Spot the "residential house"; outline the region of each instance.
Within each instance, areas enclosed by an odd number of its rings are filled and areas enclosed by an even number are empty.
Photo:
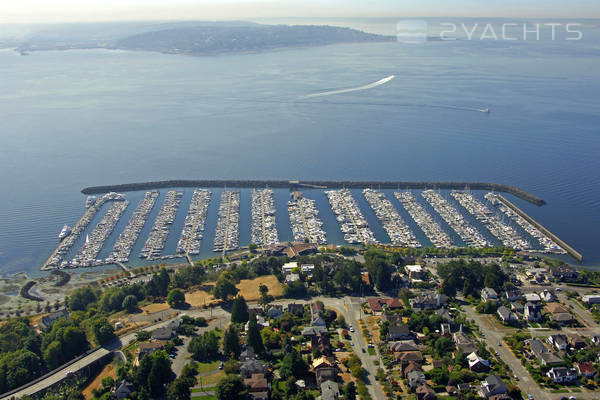
[[[166,341],[160,340],[152,340],[154,341],[140,343],[139,347],[135,350],[136,356],[134,362],[134,366],[139,366],[139,363],[144,356],[155,352],[165,347]]]
[[[285,275],[285,283],[287,284],[295,282],[300,280],[300,275],[296,273],[292,273]]]
[[[503,380],[498,376],[494,374],[488,376],[485,380],[481,382],[480,391],[481,395],[486,398],[489,398],[493,396],[500,395],[504,395],[508,393],[507,387]]]
[[[135,386],[125,380],[122,380],[115,388],[112,392],[112,394],[116,399],[121,400],[128,399],[135,390]]]
[[[327,332],[327,329],[321,326],[311,326],[303,328],[301,334],[308,339],[322,332]]]
[[[340,393],[338,384],[335,382],[329,380],[322,383],[321,384],[321,399],[324,400],[336,400],[340,397]]]
[[[578,372],[576,368],[555,367],[548,371],[546,375],[550,378],[556,383],[567,383],[572,382],[578,379]]]
[[[586,295],[582,296],[582,301],[590,305],[595,304],[600,304],[600,295],[589,294],[591,295]]]
[[[573,321],[573,317],[567,308],[562,305],[558,303],[552,303],[546,305],[545,309],[550,313],[550,318],[554,321],[558,322],[562,324],[567,324]]]
[[[317,252],[317,245],[309,243],[295,243],[283,249],[283,254],[287,256],[288,258],[293,259],[299,256],[304,255],[313,254]]]
[[[289,263],[285,263],[282,267],[282,273],[283,275],[287,275],[291,274],[294,270],[298,268],[298,263],[296,262],[287,262]]]
[[[336,366],[332,358],[324,356],[317,358],[313,360],[312,365],[312,369],[316,370],[323,367],[332,367]]]
[[[568,336],[568,342],[570,347],[577,349],[581,349],[587,347],[587,343],[583,337],[577,334],[572,334]]]
[[[400,373],[402,377],[407,378],[408,374],[413,371],[422,371],[422,365],[419,363],[413,361],[409,361],[406,365],[399,364],[400,366]]]
[[[476,352],[471,352],[473,353],[468,354],[466,358],[470,369],[473,371],[478,372],[488,371],[490,369],[490,365],[489,361],[484,359],[477,354]]]
[[[265,374],[261,373],[255,373],[249,378],[244,379],[244,383],[248,388],[249,393],[258,393],[262,392],[267,394],[269,388],[267,378],[266,380]]]
[[[481,301],[484,302],[490,301],[494,302],[494,303],[498,301],[498,295],[496,291],[492,288],[490,288],[486,287],[481,290]]]
[[[544,366],[558,365],[564,362],[556,353],[550,351],[540,340],[536,339],[529,340],[529,345],[532,353],[538,360],[541,365]]]
[[[395,362],[401,365],[406,365],[412,362],[417,364],[422,365],[424,359],[421,351],[417,350],[418,351],[404,351],[395,353]]]
[[[50,331],[52,327],[57,320],[62,318],[65,319],[69,317],[69,313],[66,309],[62,309],[55,312],[45,316],[43,316],[38,324],[38,326],[41,330],[45,332]]]
[[[432,400],[436,399],[436,395],[434,390],[426,384],[419,386],[415,391],[417,399],[418,400]]]
[[[503,322],[507,324],[511,324],[517,321],[518,319],[516,315],[506,307],[505,306],[501,306],[497,309],[497,313],[499,317]]]
[[[529,302],[527,302],[524,307],[524,316],[527,321],[533,322],[537,322],[541,320],[542,319],[542,315],[539,308],[536,304]]]
[[[424,373],[421,371],[412,371],[407,374],[408,385],[413,392],[418,387],[425,384],[426,383],[426,379]]]
[[[154,330],[151,335],[151,339],[156,340],[160,340],[164,341],[172,339],[175,335],[175,331],[169,326],[161,328],[159,328]]]
[[[316,377],[317,381],[318,384],[322,384],[323,382],[330,381],[336,381],[337,379],[337,369],[334,367],[330,367],[322,366],[315,370]]]
[[[273,305],[267,310],[266,314],[269,318],[274,319],[280,319],[283,314],[283,306],[279,305]]]
[[[368,304],[373,314],[377,314],[382,312],[385,308],[391,310],[398,309],[402,309],[402,304],[398,299],[392,298],[368,298]]]
[[[550,266],[550,273],[553,278],[559,281],[574,281],[578,279],[578,273],[576,269],[572,267],[562,265],[564,266]]]
[[[403,323],[402,322],[402,316],[399,314],[382,313],[380,318],[382,322],[387,322],[391,325],[395,325]]]
[[[566,335],[558,334],[554,335],[550,335],[547,339],[549,343],[553,345],[557,350],[562,351],[567,349],[568,343]]]
[[[311,337],[311,350],[319,350],[320,353],[326,356],[331,356],[333,352],[332,346],[331,345],[330,340],[326,333],[321,332],[317,335]]]
[[[304,307],[302,304],[294,303],[289,303],[287,307],[287,311],[293,314],[298,315],[303,314],[304,312]]]
[[[534,293],[525,293],[524,296],[525,301],[531,303],[539,303],[541,300],[540,296],[538,294]]]
[[[410,330],[407,325],[402,324],[400,325],[393,325],[389,326],[387,335],[386,340],[409,340],[414,338],[413,334]]]
[[[524,310],[524,304],[521,302],[513,302],[515,303],[511,303],[511,310],[516,313],[523,314]]]
[[[266,374],[267,368],[264,362],[254,359],[253,359],[242,362],[240,365],[240,373],[243,378],[251,378],[253,374]]]
[[[520,290],[515,289],[513,290],[507,290],[505,293],[505,297],[511,302],[512,302],[523,299],[523,296]]]
[[[554,292],[550,290],[546,289],[544,289],[540,294],[540,298],[548,303],[557,301],[557,298]]]
[[[239,359],[240,362],[243,362],[256,359],[256,356],[254,350],[252,346],[247,345],[245,349],[241,352]]]
[[[596,372],[596,368],[595,367],[592,363],[588,361],[589,362],[575,363],[575,367],[580,375],[587,378],[590,378],[594,376]]]
[[[315,268],[314,264],[302,264],[301,267],[301,272],[307,276],[308,278],[312,277],[314,269]]]
[[[403,341],[391,342],[387,345],[393,352],[414,351],[419,351],[420,349],[416,345],[414,341],[412,340],[405,340]]]
[[[421,281],[425,279],[425,275],[423,271],[423,267],[420,265],[406,265],[405,268],[408,274],[408,278],[412,281]]]
[[[455,343],[457,348],[464,354],[469,354],[477,350],[475,343],[463,332],[461,326],[461,329],[453,334],[453,339]]]
[[[411,307],[415,310],[438,309],[441,307],[446,305],[448,300],[447,296],[442,294],[436,293],[428,293],[424,294],[421,294],[409,300]]]

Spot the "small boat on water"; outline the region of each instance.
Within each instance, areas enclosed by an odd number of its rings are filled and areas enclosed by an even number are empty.
[[[68,225],[64,225],[61,231],[58,236],[59,239],[62,240],[70,234],[72,230]]]
[[[490,113],[490,112],[489,108],[484,108],[486,109],[480,109],[479,111],[483,113]]]

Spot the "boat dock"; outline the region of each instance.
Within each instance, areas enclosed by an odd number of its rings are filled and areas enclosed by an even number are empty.
[[[93,219],[96,214],[102,207],[104,203],[111,201],[123,201],[124,199],[123,195],[114,192],[110,192],[103,195],[87,208],[82,216],[72,229],[71,233],[64,238],[43,265],[42,264],[41,270],[49,270],[66,266],[67,262],[62,260],[66,255],[83,232]]]
[[[288,202],[288,209],[291,228],[295,241],[302,242],[306,240],[310,243],[327,244],[326,234],[323,228],[323,223],[320,218],[318,209],[315,200],[308,199],[303,197],[300,192],[292,192],[293,200]]]
[[[272,245],[279,242],[275,213],[273,190],[269,189],[257,190],[253,188],[252,195],[252,212],[251,241],[260,246]]]
[[[580,263],[583,261],[583,257],[581,253],[578,252],[565,242],[523,211],[503,196],[498,194],[497,196],[498,200],[508,207],[517,214],[531,224],[541,232],[548,237],[557,244],[570,256]]]
[[[225,253],[228,251],[238,250],[239,246],[239,219],[240,191],[225,191],[221,192],[221,198],[213,247],[213,251]]]
[[[439,223],[435,222],[431,215],[428,213],[422,205],[418,203],[416,198],[412,192],[395,192],[394,195],[415,222],[435,247],[442,248],[450,248],[455,247],[449,235],[445,232],[443,230]]]
[[[393,245],[398,246],[416,248],[421,248],[421,245],[409,227],[389,200],[384,193],[369,189],[363,189],[363,195],[375,213],[389,237]]]
[[[196,255],[200,254],[200,247],[203,237],[205,228],[205,224],[212,193],[210,190],[200,189],[195,189],[193,193],[188,212],[185,219],[184,225],[176,250],[177,254]]]
[[[344,235],[344,240],[351,244],[379,244],[374,234],[369,227],[367,222],[358,205],[348,189],[335,190],[325,191],[332,209],[340,226],[340,228]]]
[[[531,249],[531,244],[527,241],[511,226],[505,223],[484,204],[476,199],[471,193],[465,192],[454,191],[450,194],[456,201],[470,213],[489,230],[491,234],[499,240],[506,247],[522,250],[527,250]]]
[[[102,248],[104,243],[113,231],[116,225],[129,204],[129,201],[125,201],[115,202],[111,205],[105,214],[89,236],[86,237],[86,241],[77,253],[77,254],[68,264],[73,267],[89,267],[102,265],[114,261],[110,259],[104,260],[97,259],[99,253]]]
[[[121,263],[128,262],[133,247],[137,241],[140,233],[145,224],[148,217],[155,204],[159,194],[159,190],[153,190],[146,193],[143,199],[138,204],[124,230],[119,236],[113,247],[110,257],[113,261]]]
[[[421,193],[422,196],[458,235],[465,244],[470,247],[489,247],[491,245],[485,238],[478,229],[472,226],[456,208],[452,205],[440,194],[433,190],[426,190]]]
[[[162,206],[157,216],[151,231],[140,253],[140,258],[144,258],[151,260],[163,259],[167,257],[173,258],[173,256],[162,256],[162,252],[170,230],[173,223],[183,195],[183,192],[179,191],[168,191]]]

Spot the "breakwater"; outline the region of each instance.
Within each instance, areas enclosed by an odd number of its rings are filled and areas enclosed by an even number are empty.
[[[484,190],[511,194],[535,205],[540,206],[546,204],[544,200],[517,187],[503,184],[482,182],[442,182],[420,181],[320,181],[308,180],[304,181],[292,180],[168,180],[160,181],[132,183],[85,187],[81,192],[86,195],[113,192],[120,192],[168,188],[198,187],[213,188],[221,187],[234,188],[259,188],[263,187],[296,189],[301,187],[312,188],[326,188],[337,189],[342,188],[363,189],[367,188],[382,189],[428,189],[461,190],[467,189],[474,190]]]
[[[583,261],[583,256],[578,252],[561,239],[546,228],[515,205],[503,196],[499,195],[498,198],[504,204],[537,228],[539,230],[543,233],[549,237],[572,257],[580,263]]]

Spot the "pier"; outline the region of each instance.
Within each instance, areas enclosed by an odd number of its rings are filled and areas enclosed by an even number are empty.
[[[497,195],[499,201],[500,201],[538,229],[539,230],[550,238],[555,242],[573,258],[580,263],[583,261],[583,257],[581,253],[578,252],[546,228],[523,211],[503,196],[501,195]]]
[[[261,187],[297,189],[301,187],[327,189],[338,189],[345,188],[362,189],[376,187],[380,189],[420,189],[463,190],[467,188],[471,190],[483,190],[504,193],[508,193],[538,206],[546,204],[544,200],[517,187],[504,184],[481,182],[446,182],[424,181],[319,181],[307,180],[303,181],[297,180],[168,180],[160,181],[132,183],[89,187],[82,189],[82,193],[87,195],[94,194],[100,194],[112,191],[134,191],[164,188],[202,187],[209,188],[225,187],[234,188],[257,188]]]

